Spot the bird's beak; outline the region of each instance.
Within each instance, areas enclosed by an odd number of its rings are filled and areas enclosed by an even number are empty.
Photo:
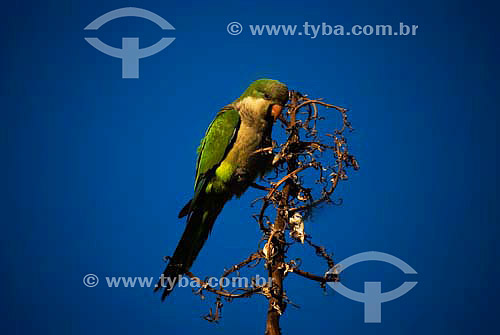
[[[274,119],[275,122],[279,117],[282,111],[283,107],[283,106],[278,104],[274,104],[273,106],[272,104],[272,113],[271,113]]]

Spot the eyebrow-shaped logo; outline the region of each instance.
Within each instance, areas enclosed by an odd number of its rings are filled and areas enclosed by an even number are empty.
[[[162,38],[155,44],[145,48],[139,49],[139,38],[135,37],[126,37],[122,38],[122,48],[120,49],[107,45],[97,38],[90,38],[88,37],[84,39],[96,49],[110,56],[122,59],[122,78],[139,78],[139,59],[151,56],[161,51],[173,42],[176,38]],[[176,30],[173,26],[164,19],[156,14],[147,10],[131,7],[127,7],[111,11],[97,18],[84,28],[84,30],[97,30],[106,23],[115,19],[125,17],[138,17],[146,19],[155,23],[163,30]]]
[[[381,292],[381,282],[364,282],[364,292],[359,292],[351,290],[339,282],[328,282],[328,285],[332,287],[335,291],[352,300],[364,303],[364,323],[381,323],[381,304],[398,298],[410,291],[419,282],[405,282],[397,288],[388,292]],[[357,254],[347,258],[340,262],[333,268],[328,271],[327,274],[332,273],[338,274],[350,266],[365,261],[379,261],[391,264],[398,268],[405,274],[417,274],[417,272],[409,265],[400,259],[389,254],[375,251],[370,251]]]

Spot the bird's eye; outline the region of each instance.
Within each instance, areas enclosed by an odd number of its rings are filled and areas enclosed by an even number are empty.
[[[271,96],[269,94],[265,93],[264,94],[264,99],[269,100],[271,100]]]

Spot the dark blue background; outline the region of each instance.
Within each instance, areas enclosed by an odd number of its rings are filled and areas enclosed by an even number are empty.
[[[231,333],[252,334],[263,333],[267,303],[263,296],[225,304],[222,323],[215,325],[202,320],[212,301],[201,301],[187,289],[177,289],[164,304],[147,288],[106,288],[104,276],[158,276],[163,269],[162,255],[171,254],[185,225],[175,215],[191,194],[196,146],[218,108],[235,99],[252,80],[263,77],[279,79],[292,88],[352,109],[351,119],[356,129],[351,142],[362,168],[338,189],[345,205],[320,209],[305,230],[334,253],[337,260],[371,249],[397,255],[417,270],[419,284],[403,298],[382,305],[382,324],[363,324],[363,305],[328,291],[326,296],[315,284],[290,275],[286,282],[289,297],[302,308],[289,307],[281,322],[285,334],[329,332],[337,334],[468,334],[495,326],[498,269],[497,148],[498,100],[498,38],[495,9],[484,2],[438,1],[253,1],[249,2],[131,1],[50,1],[4,4],[1,20],[1,149],[2,156],[1,311],[3,334],[112,334]],[[192,271],[202,276],[215,275],[256,249],[259,234],[248,204],[259,192],[253,191],[226,207]],[[147,20],[128,18],[108,23],[93,35],[118,48],[124,35],[141,37],[141,46],[149,46],[165,35],[177,39],[161,53],[140,61],[140,80],[121,80],[121,61],[98,52],[84,41],[84,26],[107,11],[128,6],[146,8],[167,19],[177,30],[164,32]],[[417,37],[336,36],[250,36],[248,24],[303,24],[306,20],[311,24],[419,24]],[[365,281],[382,281],[385,292],[410,279],[390,265],[372,262],[355,266],[344,273],[344,285],[360,291]],[[326,269],[305,247],[295,247],[290,255],[302,257],[309,271],[320,273]],[[102,277],[98,288],[86,288],[81,277],[90,272]],[[240,21],[245,29],[240,36],[230,36],[225,29],[230,21]]]

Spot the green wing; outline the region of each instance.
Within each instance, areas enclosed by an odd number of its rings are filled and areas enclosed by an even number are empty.
[[[231,148],[236,138],[240,123],[239,113],[231,106],[227,106],[220,111],[207,130],[204,138],[203,138],[197,151],[198,155],[197,161],[194,196],[184,207],[180,212],[178,216],[180,219],[193,211],[200,196],[217,169]]]
[[[181,218],[192,212],[200,195],[210,180],[213,176],[215,171],[224,159],[231,148],[236,138],[240,123],[239,113],[231,106],[227,106],[222,109],[208,128],[205,135],[200,144],[197,151],[198,155],[197,162],[194,192],[194,196],[180,211],[178,217]]]
[[[207,130],[205,136],[202,140],[198,149],[198,154],[195,183],[195,192],[197,192],[200,184],[212,176],[214,171],[224,159],[234,142],[239,127],[240,121],[239,113],[230,106],[222,109],[218,114]]]

